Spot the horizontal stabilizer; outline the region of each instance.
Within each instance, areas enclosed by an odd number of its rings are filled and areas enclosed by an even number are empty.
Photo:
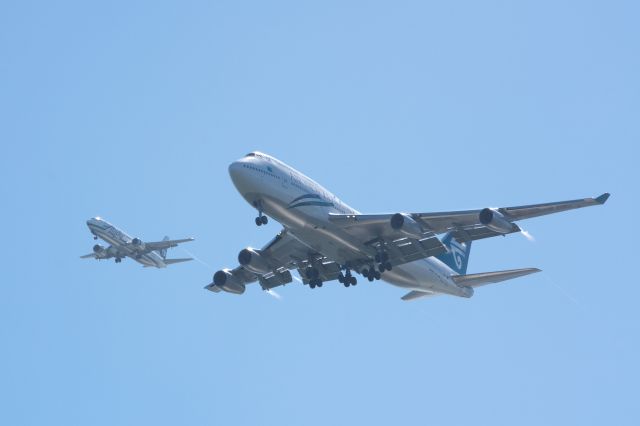
[[[401,299],[405,301],[409,301],[424,297],[433,296],[435,295],[435,293],[423,291],[412,291],[402,296],[402,298]]]
[[[85,255],[79,257],[83,259],[90,258],[96,258],[95,253],[91,253],[89,254],[87,254]]]
[[[164,259],[163,262],[167,265],[189,261],[193,260],[193,258],[178,258],[176,259]]]
[[[536,268],[525,268],[523,269],[518,269],[502,271],[452,276],[453,281],[460,286],[471,287],[477,287],[489,284],[496,283],[520,277],[534,273],[541,272],[541,270]]]

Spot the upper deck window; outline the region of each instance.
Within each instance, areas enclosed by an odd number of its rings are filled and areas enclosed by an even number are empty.
[[[255,157],[256,155],[256,154],[252,152],[253,153],[246,154],[245,157]]]

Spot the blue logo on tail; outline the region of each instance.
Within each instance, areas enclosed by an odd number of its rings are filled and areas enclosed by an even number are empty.
[[[436,257],[457,273],[461,275],[466,274],[469,257],[471,246],[471,242],[463,243],[458,242],[452,235],[451,233],[447,233],[442,239],[442,243],[447,247],[448,251]]]

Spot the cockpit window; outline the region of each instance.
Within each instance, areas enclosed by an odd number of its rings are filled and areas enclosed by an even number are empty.
[[[255,157],[256,155],[256,154],[252,152],[253,153],[249,153],[244,156],[246,157]]]

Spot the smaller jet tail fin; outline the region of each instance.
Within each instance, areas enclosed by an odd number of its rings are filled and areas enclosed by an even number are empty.
[[[169,265],[177,263],[185,262],[193,260],[193,258],[177,258],[175,259],[164,259],[164,263],[167,265]]]
[[[447,248],[447,252],[437,256],[437,258],[448,266],[458,274],[463,275],[466,273],[471,247],[471,241],[464,243],[458,242],[453,236],[451,232],[448,232],[442,239],[442,243]]]
[[[160,256],[164,259],[166,259],[167,252],[167,248],[164,248],[160,250],[159,251]],[[166,241],[170,240],[170,238],[169,236],[165,236],[162,241]]]

